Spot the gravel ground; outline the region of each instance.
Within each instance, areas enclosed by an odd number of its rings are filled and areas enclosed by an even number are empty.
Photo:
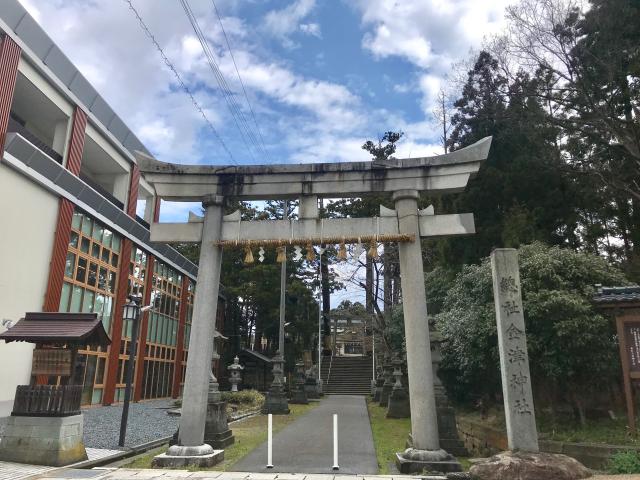
[[[174,405],[172,400],[156,400],[130,404],[125,447],[131,447],[172,435],[177,431],[179,417],[168,415],[166,410]],[[120,424],[122,409],[121,405],[89,408],[83,410],[84,416],[84,442],[86,447],[112,449],[119,449],[118,445]]]

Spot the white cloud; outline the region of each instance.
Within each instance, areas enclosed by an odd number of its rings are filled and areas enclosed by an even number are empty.
[[[264,22],[264,29],[273,36],[280,39],[285,47],[290,48],[296,47],[298,45],[288,37],[297,31],[320,38],[320,25],[313,23],[301,23],[312,11],[316,5],[315,0],[296,0],[284,8],[279,10],[272,10],[265,15]]]
[[[443,83],[453,63],[463,59],[472,47],[479,47],[483,38],[504,29],[504,8],[515,0],[494,0],[490,1],[466,0],[428,0],[399,2],[395,0],[355,0],[355,6],[360,14],[365,31],[362,41],[363,48],[379,59],[398,57],[408,61],[424,73],[419,82],[423,98],[421,104],[425,113],[430,114],[431,106],[439,88],[434,88],[438,82]]]
[[[300,27],[300,31],[306,34],[317,37],[318,38],[322,38],[322,35],[320,25],[317,23],[310,23],[308,24],[301,24]]]

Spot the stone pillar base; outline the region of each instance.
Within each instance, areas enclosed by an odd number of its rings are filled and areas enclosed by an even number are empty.
[[[513,452],[507,451],[494,456],[486,460],[473,465],[469,473],[474,479],[483,480],[504,480],[518,478],[525,480],[547,479],[560,480],[577,480],[592,477],[592,472],[576,460],[565,455],[545,453]]]
[[[226,412],[227,402],[220,401],[218,402],[209,402],[207,406],[207,412],[204,437],[204,442],[215,449],[222,449],[227,446],[233,444],[235,440],[231,431],[228,427],[227,414]]]
[[[403,452],[396,453],[396,465],[402,474],[420,473],[424,471],[433,472],[446,473],[463,471],[461,464],[454,457],[443,450],[421,450],[409,448]]]
[[[261,413],[266,414],[289,414],[290,410],[288,406],[288,401],[286,395],[282,392],[268,391],[265,397],[265,401],[261,410]]]
[[[380,402],[380,406],[386,407],[388,406],[389,398],[392,392],[393,385],[389,384],[382,387],[379,402]]]
[[[86,460],[87,456],[83,440],[83,414],[63,417],[47,417],[13,416],[8,417],[0,445],[0,460],[10,462],[52,466],[64,466]]]
[[[226,447],[235,443],[235,438],[230,428],[224,432],[214,433],[207,435],[206,433],[204,441],[215,449],[223,449]]]
[[[316,399],[320,398],[319,386],[318,386],[317,382],[313,382],[305,383],[304,387],[304,391],[307,398],[310,399]]]
[[[386,418],[410,418],[410,404],[407,392],[403,388],[401,389],[393,390],[391,395],[389,397]]]
[[[381,400],[382,391],[382,387],[381,385],[377,385],[375,391],[373,399],[374,402],[379,403]]]
[[[199,446],[186,446],[174,445],[170,447],[166,453],[155,456],[151,463],[153,467],[175,468],[195,466],[198,467],[210,467],[215,465],[224,460],[224,450],[214,450],[209,444],[204,444]]]
[[[289,401],[289,403],[294,404],[308,404],[309,402],[305,392],[303,388],[301,387],[302,388],[297,388],[294,392],[292,397]]]

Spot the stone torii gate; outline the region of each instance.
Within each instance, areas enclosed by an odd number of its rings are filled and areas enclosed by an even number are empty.
[[[420,238],[474,234],[475,230],[473,213],[435,215],[432,208],[419,211],[417,202],[420,192],[436,195],[461,192],[488,155],[492,139],[488,137],[468,147],[445,155],[389,161],[245,166],[189,166],[161,162],[137,152],[138,164],[146,179],[155,187],[156,195],[168,201],[201,201],[205,210],[204,218],[190,214],[189,223],[154,223],[151,227],[151,240],[157,242],[201,243],[199,267],[180,423],[178,444],[171,447],[166,455],[179,458],[177,464],[205,463],[215,452],[203,442],[210,366],[212,357],[222,252],[225,245],[255,245],[277,242],[296,244],[339,243],[341,238],[348,242],[398,239],[406,339],[413,448],[399,454],[399,460],[408,462],[404,469],[421,470],[425,466],[442,471],[455,469],[456,460],[440,448],[438,432]],[[395,210],[382,207],[379,218],[318,219],[318,198],[339,198],[360,197],[384,192],[392,194]],[[231,198],[242,201],[300,199],[299,220],[241,221],[239,212],[223,216],[223,201]]]

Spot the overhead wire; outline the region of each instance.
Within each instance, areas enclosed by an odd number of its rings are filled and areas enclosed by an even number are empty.
[[[270,160],[270,156],[267,149],[253,108],[250,101],[243,81],[240,74],[233,52],[220,15],[216,5],[215,0],[211,0],[214,11],[217,17],[224,37],[240,84],[254,123],[256,127],[263,150],[267,155]]]
[[[131,0],[123,0],[128,6],[135,16],[144,32],[154,45],[156,49],[159,53],[164,63],[171,71],[183,90],[189,97],[193,105],[200,114],[218,141],[233,163],[238,165],[238,163],[229,149],[221,136],[213,124],[209,119],[204,110],[195,97],[192,91],[186,84],[179,73],[162,48],[142,18],[140,14],[133,4]]]
[[[255,159],[254,150],[259,154],[261,149],[256,135],[253,131],[228,84],[225,77],[221,71],[210,46],[209,42],[205,36],[191,7],[188,0],[179,0],[196,35],[200,43],[211,70],[220,88],[222,95],[225,100],[243,141],[247,148],[250,155]]]

